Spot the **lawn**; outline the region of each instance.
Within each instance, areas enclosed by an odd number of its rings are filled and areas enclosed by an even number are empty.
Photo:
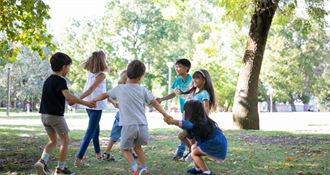
[[[227,157],[224,163],[218,163],[211,159],[205,158],[206,163],[211,171],[216,175],[223,174],[322,174],[326,175],[330,174],[330,146],[329,134],[306,134],[289,132],[269,131],[237,130],[224,130],[228,143],[228,152]],[[0,174],[36,174],[33,165],[40,157],[44,146],[48,140],[42,125],[1,125],[0,121]],[[176,147],[178,143],[177,134],[180,130],[169,128],[167,129],[149,129],[149,145],[143,148],[146,155],[148,170],[152,175],[169,174],[185,174],[190,162],[176,161],[170,159],[175,155]],[[115,157],[117,161],[110,161],[96,160],[92,143],[85,154],[84,161],[92,165],[91,167],[83,168],[77,168],[73,167],[73,163],[85,131],[77,129],[69,132],[71,142],[67,159],[67,167],[80,175],[97,174],[131,174],[129,165],[126,162],[120,151],[118,142],[114,147],[112,153]],[[109,140],[109,136],[110,130],[101,130],[101,141],[102,151],[104,151]],[[50,156],[49,167],[53,172],[58,160],[58,146]]]

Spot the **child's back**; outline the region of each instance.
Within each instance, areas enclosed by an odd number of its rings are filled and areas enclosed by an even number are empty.
[[[126,83],[128,84],[122,84],[117,86],[113,89],[108,92],[109,97],[114,99],[118,99],[119,104],[120,106],[119,110],[120,116],[119,126],[139,124],[147,125],[147,120],[146,120],[144,107],[145,103],[150,104],[150,101],[154,99],[155,97],[144,87],[138,84]]]

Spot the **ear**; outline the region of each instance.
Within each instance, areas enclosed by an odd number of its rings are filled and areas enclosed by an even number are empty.
[[[144,76],[145,75],[141,75],[139,78],[139,80],[142,80]]]
[[[62,70],[64,70],[66,67],[66,65],[63,65],[61,69]]]

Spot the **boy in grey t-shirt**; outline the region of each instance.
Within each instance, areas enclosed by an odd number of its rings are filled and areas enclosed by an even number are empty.
[[[145,103],[153,105],[164,117],[169,116],[163,109],[155,99],[155,97],[144,87],[139,84],[142,80],[145,72],[145,65],[141,61],[137,60],[133,60],[128,64],[127,69],[127,74],[128,80],[127,84],[121,84],[110,90],[106,93],[104,93],[93,99],[93,101],[99,101],[105,99],[109,97],[113,99],[118,99],[119,107],[120,120],[119,121],[119,126],[122,126],[120,146],[122,153],[134,172],[139,175],[147,173],[146,161],[144,153],[141,146],[144,145],[148,145],[148,125],[147,120],[145,114],[144,107]],[[140,166],[138,166],[129,150],[132,148],[134,148],[135,153],[137,154]]]

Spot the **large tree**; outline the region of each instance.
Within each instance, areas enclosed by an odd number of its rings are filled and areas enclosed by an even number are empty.
[[[20,43],[28,46],[33,51],[37,51],[41,58],[46,58],[46,57],[43,51],[43,46],[48,46],[54,52],[56,48],[55,45],[51,43],[52,35],[47,34],[47,29],[46,25],[45,20],[50,19],[48,12],[49,8],[50,7],[40,0],[0,0],[0,56],[2,61],[5,60],[16,61],[17,53],[21,50],[16,45],[16,43]]]

